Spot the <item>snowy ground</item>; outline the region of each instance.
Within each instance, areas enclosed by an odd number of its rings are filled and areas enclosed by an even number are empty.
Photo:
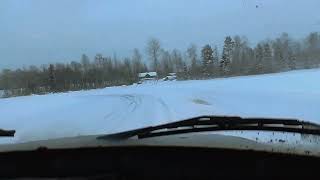
[[[0,142],[15,142],[71,136],[94,134],[109,133],[174,121],[200,115],[237,115],[247,117],[270,117],[297,118],[320,123],[320,70],[304,70],[292,72],[255,76],[229,78],[225,79],[184,81],[151,83],[147,84],[117,87],[111,87],[103,89],[44,95],[40,95],[0,99],[0,128],[7,129],[16,129],[17,133],[14,139],[2,138]]]

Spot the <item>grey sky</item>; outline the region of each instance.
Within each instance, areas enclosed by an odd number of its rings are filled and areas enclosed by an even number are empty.
[[[129,56],[135,46],[144,52],[147,39],[151,37],[157,37],[165,48],[178,48],[183,50],[192,42],[200,47],[206,43],[221,45],[225,35],[246,35],[253,44],[260,40],[277,36],[282,32],[288,32],[293,38],[299,38],[312,31],[319,31],[320,25],[320,0],[195,0],[59,0],[0,0],[0,68],[14,68],[32,64],[40,65],[52,62],[78,60],[83,52],[91,57],[96,53],[101,53],[105,55],[112,55],[115,51],[118,56]]]

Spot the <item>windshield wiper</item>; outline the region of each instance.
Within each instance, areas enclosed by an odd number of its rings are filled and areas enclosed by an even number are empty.
[[[0,137],[13,137],[15,133],[15,130],[6,130],[0,129]]]
[[[217,116],[202,116],[184,120],[170,123],[156,126],[152,126],[140,129],[107,135],[98,137],[98,139],[125,139],[136,136],[139,138],[145,138],[159,136],[164,136],[178,134],[198,132],[222,131],[241,130],[269,131],[288,132],[306,134],[320,135],[320,125],[314,123],[296,120],[294,119],[283,119],[261,118],[243,118],[239,117]]]

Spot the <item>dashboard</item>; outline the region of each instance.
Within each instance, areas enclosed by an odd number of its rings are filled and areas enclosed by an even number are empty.
[[[215,148],[175,147],[170,146],[166,147],[130,146],[132,147],[105,147],[85,148],[55,149],[39,148],[33,151],[26,151],[4,152],[0,153],[0,179],[6,178],[15,179],[101,179],[204,179],[220,177],[235,177],[239,178],[246,177],[270,177],[283,176],[306,177],[316,175],[320,161],[320,157],[307,156],[279,153],[265,152],[249,150],[238,150]]]

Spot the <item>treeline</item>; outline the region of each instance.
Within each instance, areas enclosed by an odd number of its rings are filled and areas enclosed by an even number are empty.
[[[139,72],[154,71],[158,72],[160,78],[165,76],[171,72],[176,72],[179,79],[202,79],[220,77],[260,74],[287,71],[296,69],[317,68],[320,64],[320,33],[314,32],[301,40],[294,40],[286,32],[276,39],[259,42],[255,47],[251,47],[246,37],[235,36],[233,37],[227,36],[224,41],[224,45],[219,49],[215,46],[209,44],[205,45],[198,49],[196,45],[192,44],[183,52],[177,49],[169,50],[162,48],[159,40],[153,38],[148,41],[146,47],[146,56],[144,59],[142,54],[138,49],[134,49],[131,57],[124,58],[120,59],[116,57],[105,56],[98,54],[91,59],[84,53],[79,61],[73,61],[69,63],[60,63],[45,65],[39,67],[35,66],[15,70],[5,69],[0,73],[0,89],[4,90],[5,97],[35,94],[43,94],[53,92],[61,92],[73,90],[100,88],[108,86],[123,85],[131,84],[138,81],[137,75]]]
[[[131,59],[127,58],[121,60],[114,57],[103,57],[100,53],[95,56],[92,62],[87,55],[83,54],[79,62],[72,61],[71,63],[59,63],[47,65],[42,65],[41,67],[31,66],[28,68],[18,69],[13,71],[8,69],[3,70],[0,76],[0,86],[4,91],[4,97],[34,94],[43,94],[51,92],[61,92],[73,90],[88,89],[100,88],[108,86],[113,86],[133,83],[137,81],[137,73],[147,71],[147,67],[141,60],[141,55],[137,49],[135,49],[133,57]]]

